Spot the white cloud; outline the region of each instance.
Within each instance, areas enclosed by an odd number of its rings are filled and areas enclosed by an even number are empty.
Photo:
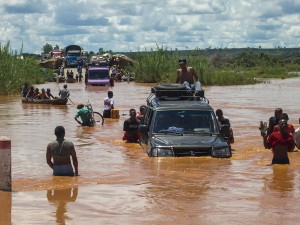
[[[111,0],[102,1],[94,0],[70,0],[58,1],[34,0],[12,0],[8,1],[0,0],[0,11],[1,15],[0,30],[0,43],[10,41],[14,49],[20,49],[23,41],[24,51],[32,53],[40,53],[43,46],[47,43],[54,45],[58,44],[62,48],[70,44],[78,44],[89,51],[96,51],[100,48],[116,51],[134,51],[153,48],[164,45],[172,48],[185,49],[213,47],[274,47],[279,45],[283,47],[299,47],[300,35],[300,2],[295,0],[243,0],[239,1],[233,0],[192,0],[188,1],[176,0],[123,0],[118,2]]]

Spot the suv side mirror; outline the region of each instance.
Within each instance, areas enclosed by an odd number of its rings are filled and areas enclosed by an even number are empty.
[[[145,134],[143,135],[147,134],[149,130],[147,125],[140,125],[139,129],[141,134]]]

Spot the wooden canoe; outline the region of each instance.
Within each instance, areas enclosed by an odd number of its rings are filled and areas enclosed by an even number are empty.
[[[68,99],[66,98],[49,99],[38,99],[26,98],[22,98],[22,103],[35,104],[43,104],[60,105],[66,105],[68,101]]]
[[[69,83],[76,83],[78,81],[74,78],[67,78],[66,82]]]

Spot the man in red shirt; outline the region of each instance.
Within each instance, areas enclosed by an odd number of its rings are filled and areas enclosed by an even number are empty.
[[[267,150],[272,148],[273,155],[272,164],[289,164],[288,152],[292,152],[293,151],[295,147],[295,143],[293,138],[291,134],[287,132],[287,122],[284,118],[279,121],[279,130],[280,131],[271,133],[268,137],[265,135],[263,136],[264,142],[264,146]]]
[[[139,130],[140,120],[139,121],[136,117],[136,110],[134,109],[130,109],[129,114],[130,112],[130,118],[124,121],[123,128],[124,133],[123,140],[127,140],[126,141],[131,143],[135,143],[139,142],[140,138],[140,134]]]
[[[287,133],[291,133],[293,136],[293,134],[295,131],[295,129],[293,125],[288,123],[287,124],[286,130],[287,128]],[[283,112],[280,118],[280,119],[284,119],[288,122],[289,119],[288,114],[284,113]],[[273,130],[273,132],[278,132],[279,130],[279,125],[276,125]]]

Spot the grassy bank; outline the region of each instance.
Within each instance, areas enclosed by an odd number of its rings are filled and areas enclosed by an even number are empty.
[[[151,83],[174,83],[176,80],[176,70],[179,68],[178,63],[178,59],[187,58],[188,66],[192,66],[196,71],[200,79],[201,85],[236,85],[253,84],[263,82],[263,79],[274,78],[286,78],[298,76],[288,72],[295,71],[300,71],[300,56],[297,51],[285,53],[284,48],[277,54],[270,54],[259,49],[247,52],[237,49],[227,51],[222,50],[209,55],[207,50],[204,51],[199,49],[182,51],[172,50],[165,47],[161,47],[157,46],[156,49],[147,50],[142,52],[133,52],[125,54],[135,60],[134,67],[126,67],[124,70],[135,74],[136,82]],[[29,55],[22,59],[18,56],[22,54],[22,48],[19,52],[12,52],[9,41],[6,45],[0,45],[0,80],[2,87],[0,90],[0,95],[16,94],[20,93],[21,88],[26,81],[29,85],[44,83],[53,72],[52,70],[48,69],[46,76],[42,76],[42,68],[38,65],[37,58]]]
[[[198,49],[189,52],[184,55],[177,51],[173,51],[166,48],[156,47],[158,48],[148,51],[132,53],[130,55],[136,62],[134,68],[129,69],[136,74],[136,82],[150,82],[159,83],[157,82],[172,83],[176,81],[176,70],[179,68],[178,63],[178,59],[182,58],[186,58],[189,66],[192,66],[196,71],[200,78],[200,82],[204,85],[236,85],[253,84],[261,82],[261,80],[256,78],[287,78],[297,76],[294,74],[289,74],[290,71],[300,71],[300,64],[290,63],[292,64],[283,64],[280,58],[271,57],[265,54],[246,54],[242,53],[234,57],[225,55],[221,56],[217,55],[209,56],[203,56]]]
[[[20,55],[23,53],[21,48],[20,53],[12,51],[9,42],[5,45],[0,45],[0,80],[1,84],[0,95],[17,94],[21,92],[21,88],[26,81],[30,85],[35,84],[42,83],[46,81],[46,77],[43,77],[41,68],[38,64],[36,59],[30,57],[20,58]]]

